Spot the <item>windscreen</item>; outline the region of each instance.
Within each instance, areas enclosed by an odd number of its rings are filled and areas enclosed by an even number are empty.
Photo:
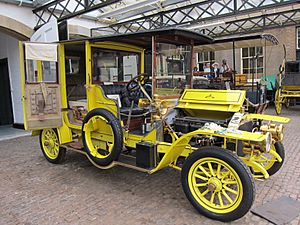
[[[164,98],[171,98],[180,96],[186,85],[189,85],[191,77],[191,65],[192,47],[189,45],[177,45],[161,43],[156,43],[156,52],[154,60],[155,63],[154,68],[154,93],[160,97]]]

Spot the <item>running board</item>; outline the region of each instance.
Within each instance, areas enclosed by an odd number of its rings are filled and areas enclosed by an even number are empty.
[[[78,149],[71,147],[68,143],[64,145],[61,145],[61,147],[65,148],[68,150],[74,151],[82,154],[85,155],[94,166],[100,169],[108,169],[112,168],[116,166],[121,166],[129,168],[142,172],[147,173],[151,173],[149,172],[153,169],[147,169],[135,166],[136,165],[133,165],[131,160],[126,162],[118,161],[113,161],[110,165],[106,166],[100,166],[94,162],[84,150],[85,149]],[[124,155],[121,155],[120,157],[124,158]]]

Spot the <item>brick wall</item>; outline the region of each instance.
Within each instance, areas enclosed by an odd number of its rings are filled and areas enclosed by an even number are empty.
[[[278,70],[279,66],[282,62],[284,54],[283,53],[283,49],[282,44],[285,44],[287,53],[287,61],[292,61],[296,60],[296,28],[295,26],[291,26],[289,27],[281,28],[277,29],[269,30],[265,33],[270,33],[274,35],[279,40],[280,44],[277,46],[268,46],[266,52],[265,56],[266,58],[266,74],[269,75],[274,75],[278,73]]]

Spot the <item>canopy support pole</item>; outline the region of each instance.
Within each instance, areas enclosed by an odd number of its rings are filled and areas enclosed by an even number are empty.
[[[235,57],[236,59],[235,48],[235,41],[232,42],[233,46],[233,72],[232,70],[233,74],[233,89],[237,88],[236,87],[236,61]]]

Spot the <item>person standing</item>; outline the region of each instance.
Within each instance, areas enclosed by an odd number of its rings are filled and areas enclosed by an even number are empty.
[[[212,69],[212,70],[214,77],[215,78],[219,77],[220,72],[219,63],[215,62],[214,64],[213,62]]]
[[[224,74],[228,72],[231,72],[231,70],[228,64],[227,63],[227,62],[224,58],[222,61],[222,65],[220,71],[220,73]]]

